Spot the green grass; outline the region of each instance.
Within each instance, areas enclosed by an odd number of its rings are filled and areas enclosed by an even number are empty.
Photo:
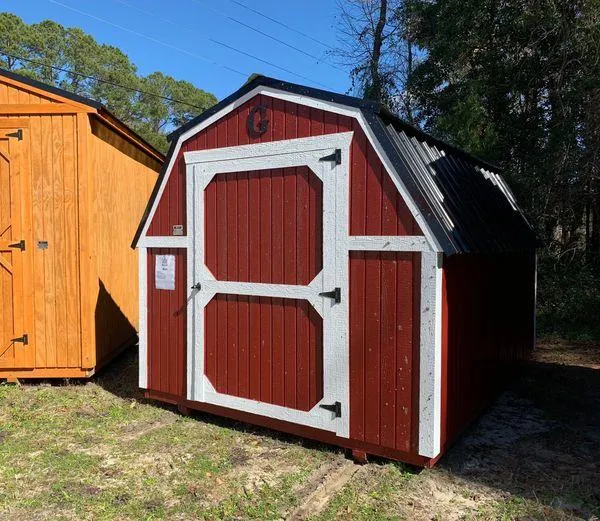
[[[0,511],[6,519],[156,519],[279,519],[295,502],[294,486],[309,476],[330,454],[291,443],[283,450],[284,443],[276,439],[182,417],[173,411],[130,398],[121,398],[92,382],[86,385],[20,386],[0,384]],[[277,453],[279,469],[273,468],[269,461],[268,453]],[[256,457],[258,464],[248,465]],[[247,474],[252,474],[251,485]]]
[[[383,521],[403,519],[398,513],[397,503],[398,499],[402,494],[403,488],[413,477],[413,473],[401,464],[388,463],[374,468],[369,471],[362,472],[360,479],[353,480],[331,499],[327,507],[320,515],[308,518],[312,521],[331,521],[341,519],[364,521]]]
[[[319,471],[323,465],[342,463],[344,452],[208,416],[184,417],[171,408],[144,399],[135,386],[135,357],[131,354],[116,361],[111,371],[89,382],[14,386],[0,384],[0,520],[18,521],[35,519],[68,520],[283,520],[296,506],[305,505],[307,496],[321,483]],[[537,352],[544,363],[530,368],[512,390],[513,398],[499,413],[493,409],[487,414],[495,428],[510,428],[533,409],[543,428],[533,435],[525,432],[507,448],[497,448],[492,440],[474,450],[459,443],[437,467],[420,473],[403,465],[381,461],[362,466],[344,487],[327,498],[322,510],[312,513],[311,521],[368,521],[458,519],[515,521],[582,519],[600,515],[600,497],[597,487],[599,450],[597,436],[600,425],[600,371],[579,365],[589,358],[596,367],[600,351],[587,346],[548,345]],[[477,425],[469,434],[473,441],[486,435]]]

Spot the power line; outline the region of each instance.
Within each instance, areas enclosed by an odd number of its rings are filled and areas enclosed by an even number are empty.
[[[19,61],[32,63],[32,64],[49,68],[58,71],[74,75],[86,79],[94,80],[95,81],[141,94],[152,96],[168,101],[185,105],[202,110],[206,107],[200,107],[185,101],[179,100],[144,90],[130,87],[94,76],[87,75],[71,70],[47,64],[34,60],[14,55],[6,52],[0,49],[0,54]]]
[[[240,75],[247,78],[250,73],[245,73],[200,55],[147,35],[120,25],[109,21],[60,2],[56,0],[47,0],[49,2],[88,17],[135,35],[163,46],[202,60]]]
[[[271,17],[261,12],[242,3],[237,0],[229,0],[233,3],[262,17],[287,29],[298,34],[315,42],[331,50],[335,50],[334,48],[327,44],[299,30],[292,27],[285,23]]]
[[[255,27],[233,17],[199,0],[191,0],[206,9],[210,10],[227,19],[266,37],[317,61],[317,63],[323,63],[333,68],[343,72],[347,72],[345,70],[317,56],[278,38]]]
[[[261,62],[265,64],[297,77],[325,88],[331,88],[331,87],[298,73],[252,54],[221,41],[197,33],[197,29],[161,17],[151,12],[138,7],[124,0],[115,0],[118,2],[142,13],[148,16],[153,17],[163,22],[178,28],[184,27],[191,31],[196,35],[210,42],[231,50],[238,53]],[[48,0],[57,4],[56,0]]]

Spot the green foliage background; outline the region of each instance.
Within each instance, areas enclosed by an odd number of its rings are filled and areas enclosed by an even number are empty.
[[[90,35],[78,28],[68,28],[49,20],[29,25],[13,14],[0,12],[0,67],[13,71],[103,103],[111,112],[158,149],[165,152],[167,148],[166,134],[216,103],[216,97],[186,81],[177,80],[160,72],[155,72],[147,76],[141,76],[127,55],[115,47],[99,43]],[[124,88],[109,84],[112,83],[128,87]],[[88,79],[81,75],[104,80]]]
[[[396,16],[406,40],[417,46],[419,58],[410,73],[405,89],[416,109],[413,114],[422,128],[501,166],[544,244],[540,252],[538,308],[541,332],[588,338],[600,336],[600,0],[405,0],[397,7]]]

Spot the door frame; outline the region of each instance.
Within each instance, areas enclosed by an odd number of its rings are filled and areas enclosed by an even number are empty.
[[[349,154],[353,132],[245,145],[184,153],[186,168],[187,235],[191,240],[188,249],[188,286],[201,282],[201,290],[192,290],[192,305],[188,306],[187,347],[187,396],[189,400],[208,403],[333,432],[342,437],[349,437],[349,347],[348,330],[349,308],[347,246],[349,214]],[[323,269],[307,286],[225,281],[217,281],[205,264],[204,247],[204,191],[215,175],[222,173],[292,167],[307,166],[323,183]],[[204,373],[204,308],[216,293],[307,299],[323,320],[323,398],[308,412],[217,392]],[[335,286],[341,288],[341,302],[336,304],[329,298],[317,296],[319,292],[332,290]],[[337,401],[342,404],[340,417],[318,406]],[[320,160],[341,150],[341,162]]]
[[[14,344],[14,363],[10,365],[0,365],[0,369],[4,370],[21,369],[31,369],[35,367],[35,359],[34,352],[35,340],[33,322],[33,309],[34,301],[32,280],[33,262],[32,218],[30,164],[29,151],[29,121],[21,118],[0,118],[0,134],[4,138],[7,133],[21,131],[21,138],[7,137],[11,180],[14,175],[18,176],[13,187],[17,186],[18,194],[13,209],[17,215],[14,221],[11,211],[11,221],[18,224],[18,232],[12,234],[14,241],[25,240],[25,251],[14,250],[14,258],[19,257],[19,263],[15,262],[14,266],[19,268],[16,276],[19,289],[19,297],[15,307],[15,312],[19,315],[18,322],[20,330],[15,332],[15,336],[28,335],[28,344]],[[13,300],[15,295],[13,290]]]

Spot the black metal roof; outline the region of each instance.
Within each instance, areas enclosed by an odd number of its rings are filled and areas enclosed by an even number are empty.
[[[177,140],[181,135],[257,87],[262,86],[359,109],[397,172],[444,253],[450,255],[458,253],[487,253],[535,248],[537,244],[535,233],[516,203],[515,198],[500,173],[499,168],[464,151],[431,136],[395,117],[377,103],[262,76],[255,76],[236,92],[178,129],[170,135],[171,149],[132,244],[135,247],[164,177]]]

